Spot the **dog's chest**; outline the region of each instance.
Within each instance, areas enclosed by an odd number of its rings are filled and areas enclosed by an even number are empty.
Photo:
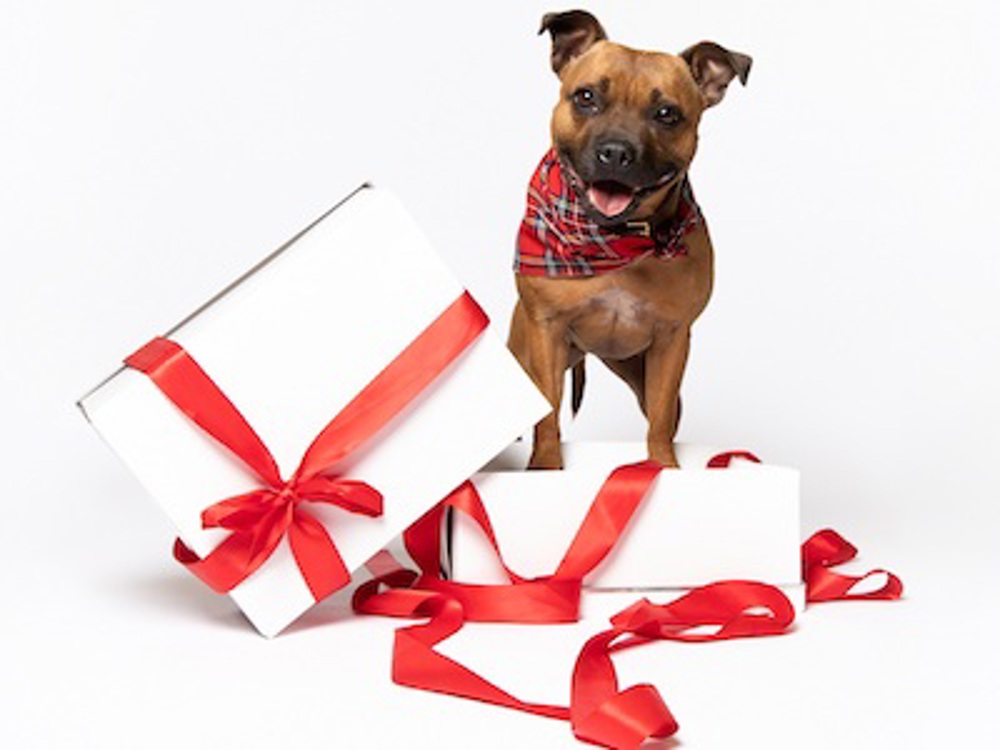
[[[651,344],[657,318],[648,300],[626,288],[610,286],[591,295],[577,307],[569,323],[569,334],[572,343],[583,350],[601,357],[613,359],[624,359],[643,352]]]

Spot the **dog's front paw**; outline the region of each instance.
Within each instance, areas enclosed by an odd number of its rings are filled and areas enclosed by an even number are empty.
[[[558,444],[554,449],[537,447],[533,450],[528,467],[529,470],[559,470],[563,469],[563,462],[561,452],[561,448]]]
[[[666,445],[649,445],[649,455],[650,459],[656,461],[666,468],[677,469],[679,466],[671,443]]]

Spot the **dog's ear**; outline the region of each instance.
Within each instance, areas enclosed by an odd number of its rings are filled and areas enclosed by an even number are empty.
[[[607,38],[604,30],[598,20],[588,12],[581,10],[573,10],[564,12],[544,14],[538,34],[550,31],[552,39],[551,62],[553,70],[558,74],[571,59],[580,55],[596,42]]]
[[[713,42],[704,41],[683,51],[680,55],[687,63],[708,107],[715,105],[723,99],[727,86],[735,76],[745,85],[751,68],[752,58],[744,54],[730,51]]]

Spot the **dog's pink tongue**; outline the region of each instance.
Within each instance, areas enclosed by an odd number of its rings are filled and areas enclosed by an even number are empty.
[[[615,183],[599,183],[590,186],[587,191],[587,198],[596,209],[606,216],[611,217],[621,213],[630,205],[634,192],[623,185]]]

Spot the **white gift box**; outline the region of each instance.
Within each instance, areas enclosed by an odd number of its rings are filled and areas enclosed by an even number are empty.
[[[724,579],[756,580],[782,587],[800,608],[802,596],[800,564],[799,476],[797,470],[736,459],[728,469],[705,469],[708,459],[720,451],[682,443],[676,447],[680,470],[664,470],[611,553],[583,582],[591,590],[639,590],[684,589]],[[518,574],[527,577],[551,574],[556,569],[605,479],[616,466],[646,459],[646,446],[639,443],[593,443],[563,444],[564,469],[560,471],[524,471],[531,449],[526,443],[513,444],[472,479],[489,514],[505,563]],[[453,513],[450,525],[449,572],[454,580],[470,583],[498,583],[506,580],[495,555],[474,523],[461,513]]]
[[[396,200],[386,192],[365,185],[167,334],[186,349],[237,407],[275,457],[284,477],[296,468],[310,442],[341,409],[464,291]],[[359,566],[549,411],[549,406],[492,330],[488,329],[376,436],[335,466],[338,474],[370,483],[384,496],[384,515],[369,519],[318,503],[308,503],[308,512],[325,524],[350,571]],[[260,486],[243,465],[184,416],[143,373],[123,368],[81,400],[80,405],[90,422],[170,516],[187,546],[203,558],[230,532],[202,528],[201,513],[209,505]],[[285,538],[264,565],[229,593],[262,635],[275,635],[315,603],[292,555]]]

